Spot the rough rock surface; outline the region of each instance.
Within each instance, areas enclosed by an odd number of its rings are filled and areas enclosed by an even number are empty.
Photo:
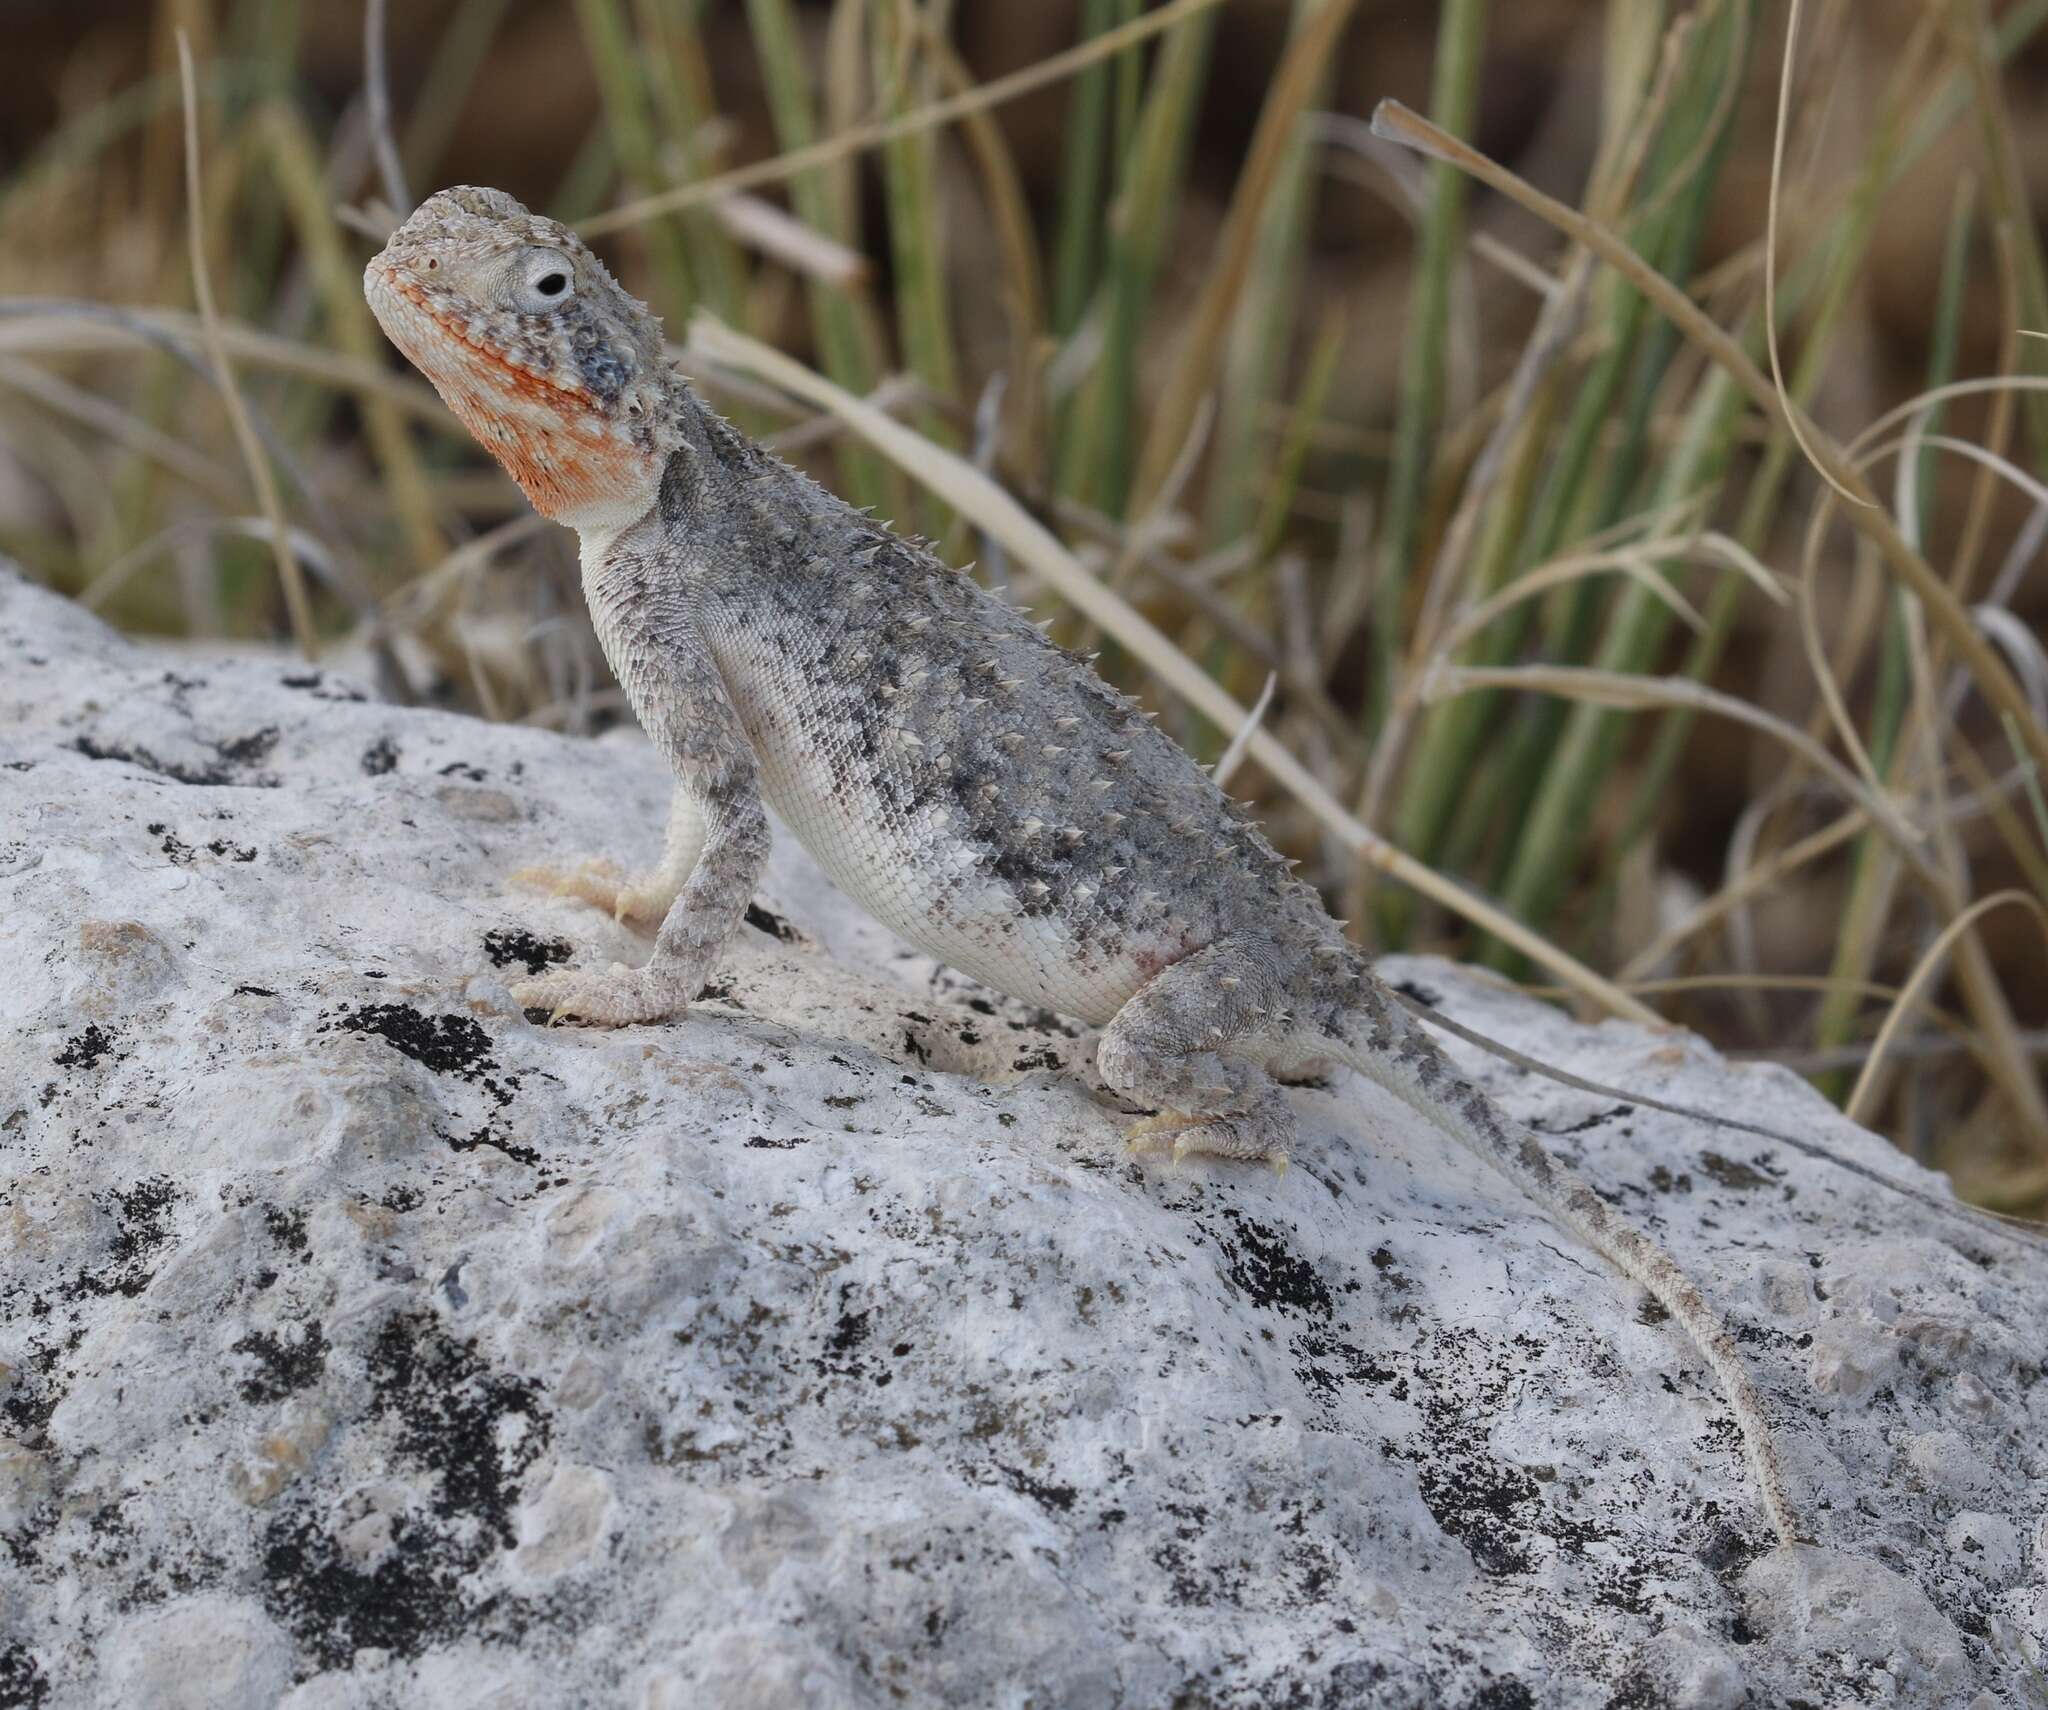
[[[1815,1518],[1817,1548],[1771,1552],[1727,1417],[1695,1354],[1601,1264],[1369,1086],[1298,1090],[1305,1145],[1292,1171],[1134,1163],[1084,1077],[1085,1035],[977,992],[860,921],[786,840],[715,999],[680,1025],[613,1033],[539,1029],[510,1008],[501,970],[641,948],[587,908],[506,888],[521,863],[594,851],[645,860],[658,846],[666,789],[650,752],[374,704],[328,671],[153,654],[0,570],[0,1707],[171,1706],[1045,1706],[1975,1706],[2033,1703],[2048,1663],[2048,1279],[2043,1261],[1788,1151],[1482,1066],[1503,1101],[1670,1245],[1741,1328]],[[1586,1026],[1425,960],[1391,969],[1476,1025],[1597,1078],[1791,1128],[1900,1175],[1912,1168],[1784,1073],[1728,1067],[1690,1037]]]

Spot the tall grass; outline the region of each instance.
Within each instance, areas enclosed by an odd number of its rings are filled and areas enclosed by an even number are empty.
[[[983,81],[963,61],[947,0],[749,0],[724,20],[693,0],[574,0],[559,33],[599,96],[597,120],[529,199],[580,220],[675,330],[708,313],[680,358],[720,404],[861,503],[931,535],[1041,609],[1213,760],[1269,680],[1275,695],[1233,781],[1369,942],[1469,952],[1509,978],[1546,978],[1583,1010],[1670,1016],[1786,1062],[2005,1209],[2048,1207],[2040,953],[2014,947],[2048,894],[2041,788],[2048,657],[2017,612],[2048,503],[2037,477],[2048,434],[2048,286],[2004,65],[2048,29],[2048,1],[1939,0],[1895,43],[1849,6],[1814,7],[1791,44],[1781,0],[1608,0],[1574,51],[1598,55],[1599,108],[1569,196],[1553,201],[1484,153],[1498,21],[1483,0],[1439,7],[1424,121],[1390,109],[1372,140],[1335,69],[1379,16],[1346,0],[1295,0],[1270,39],[1270,75],[1235,129],[1219,130],[1218,55],[1255,14],[1217,0],[1081,0],[1074,42],[1047,63]],[[467,103],[489,101],[515,15],[505,0],[458,0],[432,42],[393,38],[391,110],[312,97],[305,9],[239,0],[139,0],[151,53],[136,81],[97,88],[0,180],[0,436],[0,548],[134,628],[344,652],[394,692],[580,731],[621,715],[554,538],[374,334],[354,283],[398,184],[438,184]],[[1959,160],[1914,398],[1866,376],[1870,258],[1917,165]],[[1412,223],[1396,289],[1327,236],[1334,202],[1362,177]],[[1024,163],[1007,103],[1039,88],[1065,115],[1051,156]],[[1858,44],[1878,74],[1866,103],[1831,96],[1831,72]],[[1747,799],[1700,812],[1705,771],[1747,778]],[[1989,292],[2003,333],[1989,370],[1969,321]],[[768,230],[746,196],[774,197],[797,227]],[[196,58],[189,106],[177,80],[176,25]]]

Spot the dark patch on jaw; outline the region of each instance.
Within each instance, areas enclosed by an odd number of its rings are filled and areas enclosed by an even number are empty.
[[[632,376],[632,365],[606,336],[596,319],[585,310],[570,333],[570,348],[583,386],[608,412],[614,407]]]
[[[693,454],[686,444],[671,453],[664,468],[657,499],[658,508],[663,521],[673,526],[689,521],[691,511],[701,496],[701,485],[691,461]]]

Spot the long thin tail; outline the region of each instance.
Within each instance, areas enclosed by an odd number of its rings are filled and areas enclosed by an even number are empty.
[[[1735,1415],[1747,1459],[1772,1526],[1783,1544],[1804,1541],[1762,1400],[1725,1321],[1667,1251],[1618,1215],[1583,1181],[1550,1156],[1533,1132],[1517,1126],[1456,1068],[1387,989],[1368,973],[1360,983],[1353,1027],[1335,1055],[1394,1094],[1512,1181],[1554,1218],[1657,1300],[1694,1341],[1714,1372]]]
[[[1398,1002],[1421,1020],[1530,1073],[1622,1104],[1665,1112],[1707,1125],[1757,1136],[1813,1157],[1948,1217],[1967,1222],[2017,1241],[2037,1245],[2048,1239],[2048,1224],[1936,1195],[1804,1138],[1726,1115],[1672,1103],[1588,1079],[1536,1059],[1396,990]]]

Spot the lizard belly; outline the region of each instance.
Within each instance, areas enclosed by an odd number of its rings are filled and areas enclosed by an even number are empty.
[[[1162,921],[1150,929],[1126,930],[1111,920],[1093,894],[1078,904],[1068,890],[1063,908],[1022,894],[1003,855],[960,833],[956,815],[940,798],[921,802],[915,785],[871,762],[837,765],[830,744],[821,749],[774,718],[754,727],[763,795],[829,876],[869,914],[925,953],[1007,995],[1095,1024],[1105,1023],[1161,969],[1196,946]]]
[[[966,842],[898,820],[880,794],[855,784],[840,786],[808,767],[780,765],[763,755],[763,794],[827,874],[872,917],[927,954],[1003,993],[1097,1025],[1106,1022],[1155,972],[1185,951],[1162,940],[1109,948],[1090,942],[1086,923],[1051,912],[1026,912],[1019,895]]]

